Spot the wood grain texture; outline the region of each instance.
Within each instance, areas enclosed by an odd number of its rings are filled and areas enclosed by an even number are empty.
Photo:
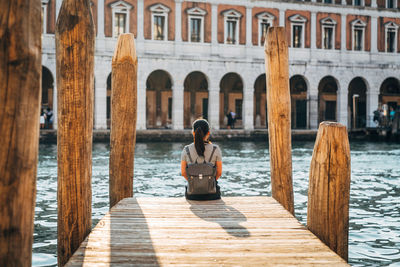
[[[350,149],[346,127],[338,123],[330,122],[321,122],[319,128],[311,162],[309,182],[307,224],[308,228],[315,234],[334,251],[347,261],[348,257],[349,207],[350,183]]]
[[[58,205],[58,265],[63,266],[89,233],[91,229],[91,201],[92,147],[93,111],[94,89],[94,42],[95,38],[94,29],[89,0],[64,0],[59,15],[56,28],[56,57],[58,104],[58,187],[57,197]]]
[[[265,61],[267,89],[268,126],[269,138],[269,145],[271,172],[271,192],[273,197],[294,215],[294,201],[292,177],[291,133],[291,111],[289,83],[288,46],[286,39],[285,29],[282,27],[271,27],[268,31],[265,46]]]
[[[165,266],[170,265],[193,266],[305,266],[325,264],[331,266],[348,266],[345,262],[302,225],[286,210],[275,200],[269,197],[228,197],[221,200],[207,201],[188,201],[183,198],[127,198],[122,200],[112,208],[98,224],[69,261],[66,266]]]
[[[109,190],[110,202],[110,208],[117,204],[121,199],[133,196],[134,153],[135,148],[136,136],[137,106],[137,59],[133,34],[121,34],[118,39],[112,63],[112,68],[111,123],[110,146]]]
[[[0,138],[1,142],[0,151],[0,266],[31,266],[34,212],[36,192],[36,180],[38,155],[41,82],[41,4],[39,0],[16,0],[12,1],[0,1]]]

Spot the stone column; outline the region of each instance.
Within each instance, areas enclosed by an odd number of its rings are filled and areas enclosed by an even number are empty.
[[[341,3],[343,5],[347,5],[347,4],[346,0],[342,0]]]
[[[182,33],[181,35],[182,29],[182,23],[181,19],[182,7],[182,0],[175,0],[175,43],[183,42],[182,41]]]
[[[243,88],[243,103],[242,112],[243,122],[243,126],[245,130],[253,130],[254,128],[254,90],[251,85],[252,85],[252,81],[248,81],[244,84],[247,86]]]
[[[367,89],[366,96],[366,106],[367,104],[366,111],[367,127],[374,127],[376,126],[374,122],[373,121],[373,112],[378,108],[379,102],[379,84],[374,84],[370,83],[370,88]]]
[[[246,46],[250,47],[251,45],[252,47],[252,7],[246,7]]]
[[[208,101],[208,118],[210,125],[212,129],[217,130],[220,128],[219,122],[220,104],[220,96],[219,79],[210,77],[210,81]]]
[[[318,121],[318,81],[310,81],[310,86],[308,94],[309,94],[308,99],[309,99],[308,108],[308,124],[310,129],[318,129],[319,124]]]
[[[347,38],[346,29],[347,23],[346,18],[347,20],[347,15],[345,14],[341,14],[341,51],[344,52],[347,50]]]
[[[63,0],[56,0],[56,22],[58,17],[58,16],[62,3]]]
[[[212,45],[211,46],[211,53],[214,55],[218,54],[218,11],[218,5],[214,3],[212,3],[211,20],[212,18],[211,25],[211,41]]]
[[[338,122],[344,125],[349,129],[350,129],[349,125],[348,124],[348,91],[349,81],[341,80],[339,80],[339,88],[337,94],[337,110],[336,114],[337,118],[337,122]]]
[[[375,16],[371,16],[371,53],[378,53],[377,45],[378,41],[378,22],[377,24],[378,18]]]
[[[285,10],[279,10],[279,26],[284,27],[285,27]]]
[[[184,128],[183,125],[184,99],[184,91],[183,80],[176,80],[176,81],[172,89],[172,120],[172,126],[174,130],[181,130]]]
[[[96,57],[95,58],[95,83],[94,106],[94,129],[107,129],[107,80],[109,73],[112,71],[110,70],[107,71],[103,66],[111,66],[111,63],[103,62]]]
[[[316,0],[311,0],[311,2],[316,2]]]
[[[144,0],[138,0],[137,5],[137,41],[143,41],[144,39]]]
[[[377,8],[377,0],[372,0],[371,3],[371,7],[376,8]]]
[[[54,82],[53,93],[53,129],[57,129],[58,114],[57,109],[58,105],[57,104],[57,89],[56,82]]]
[[[311,45],[311,49],[316,49],[317,31],[317,25],[316,14],[315,12],[311,12]]]
[[[97,7],[98,16],[97,14],[98,21],[97,38],[103,38],[105,37],[104,30],[104,17],[105,19],[104,12],[104,0],[98,0],[98,9]]]
[[[147,64],[139,61],[138,64],[138,69],[137,90],[137,129],[142,130],[146,129],[146,119],[147,121],[146,114],[146,81],[147,77],[145,73],[144,74],[142,70],[143,66],[142,64]]]

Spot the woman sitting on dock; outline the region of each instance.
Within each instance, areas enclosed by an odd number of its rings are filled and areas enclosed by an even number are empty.
[[[210,133],[210,128],[208,122],[203,119],[198,119],[193,124],[193,130],[194,142],[183,149],[181,157],[181,171],[182,175],[188,182],[185,192],[186,199],[195,200],[211,200],[220,199],[220,188],[217,184],[217,181],[222,173],[222,157],[220,148],[209,141]]]

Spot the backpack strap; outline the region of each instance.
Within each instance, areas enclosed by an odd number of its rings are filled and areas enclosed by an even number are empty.
[[[189,158],[191,164],[192,162],[193,164],[192,156],[191,158],[190,152],[188,147],[186,145],[185,150]]]
[[[208,162],[211,162],[212,158],[217,147],[213,145],[213,149],[210,157]]]

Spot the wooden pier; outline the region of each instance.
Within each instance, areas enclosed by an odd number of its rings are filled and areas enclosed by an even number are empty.
[[[159,266],[167,265],[206,266],[245,266],[310,265],[349,266],[346,262],[324,244],[276,201],[270,197],[226,197],[221,200],[207,201],[188,201],[183,198],[127,198],[118,203],[97,225],[68,262],[66,266]]]

